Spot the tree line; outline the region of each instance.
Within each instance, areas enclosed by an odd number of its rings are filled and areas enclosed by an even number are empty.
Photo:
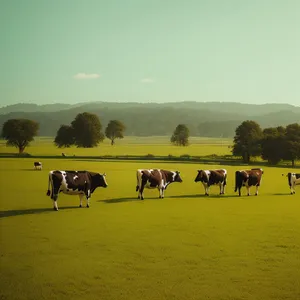
[[[12,111],[6,110],[7,114],[0,114],[0,127],[9,119],[18,119],[20,118],[33,120],[39,123],[39,136],[55,136],[61,124],[71,124],[78,113],[87,112],[96,114],[105,128],[110,120],[118,120],[126,125],[126,135],[131,136],[171,136],[178,123],[185,124],[189,129],[191,136],[234,138],[235,130],[240,123],[245,120],[253,120],[259,123],[263,128],[267,127],[285,125],[300,121],[300,107],[295,107],[287,105],[249,105],[237,103],[203,103],[199,102],[165,103],[158,104],[152,103],[120,103],[98,102],[96,103],[89,103],[79,106],[74,105],[67,108],[63,104],[51,105],[43,110],[39,111],[21,106],[18,111]]]
[[[247,120],[236,127],[235,134],[233,141],[232,154],[242,158],[243,162],[249,163],[254,156],[260,156],[270,164],[274,165],[278,164],[281,160],[290,160],[294,167],[296,159],[300,159],[300,126],[297,122],[286,126],[270,127],[263,129],[255,121]],[[114,145],[116,139],[123,139],[126,128],[124,124],[118,120],[110,120],[104,132],[102,132],[102,125],[97,115],[92,113],[84,112],[77,115],[70,125],[61,125],[57,132],[53,143],[59,148],[75,146],[79,147],[88,148],[95,147],[106,138],[110,139],[112,145]],[[24,150],[38,133],[39,128],[39,124],[33,120],[21,119],[10,119],[3,124],[2,131],[2,137],[7,141],[7,145],[14,146],[19,149],[19,153],[23,153]],[[186,124],[177,124],[169,141],[176,146],[188,146],[189,142],[190,130]]]
[[[288,160],[292,162],[292,166],[295,166],[295,161],[300,159],[300,125],[297,123],[290,124],[285,127],[281,126],[262,129],[258,123],[249,120],[243,122],[236,128],[232,151],[233,155],[241,157],[244,163],[249,163],[252,156],[260,156],[270,164],[274,165],[278,164],[282,160]]]

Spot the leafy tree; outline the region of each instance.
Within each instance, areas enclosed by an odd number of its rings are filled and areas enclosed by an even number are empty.
[[[57,134],[54,141],[55,145],[60,148],[64,147],[68,148],[69,147],[75,143],[74,135],[74,131],[72,127],[67,125],[61,125],[61,126],[57,132]]]
[[[189,131],[188,127],[184,124],[179,124],[174,131],[172,136],[171,137],[171,143],[178,146],[187,146],[189,143],[188,138],[189,140]]]
[[[283,151],[285,147],[284,142],[285,144],[285,128],[283,127],[278,127],[276,128],[267,128],[263,130],[263,134],[264,136],[261,143],[262,149],[262,158],[269,161],[267,163],[275,165],[279,163],[283,158]]]
[[[104,136],[102,132],[101,133],[102,126],[99,119],[97,115],[85,112],[77,115],[71,124],[73,131],[75,143],[78,147],[89,148],[97,146],[99,142],[104,141]]]
[[[238,156],[242,156],[244,162],[249,163],[252,156],[256,156],[261,154],[261,148],[260,144],[263,134],[260,125],[254,121],[247,120],[241,123],[236,129],[236,133],[234,139],[234,143],[232,151],[233,155]]]
[[[6,121],[3,125],[2,130],[2,137],[7,140],[6,144],[18,148],[20,154],[24,152],[25,149],[34,138],[37,134],[39,129],[39,124],[33,120],[25,119],[11,119]]]
[[[125,125],[120,121],[116,120],[111,120],[108,124],[105,131],[105,135],[107,138],[111,140],[111,145],[114,145],[115,141],[116,137],[117,138],[121,139],[125,137],[124,136],[123,134],[125,129]]]
[[[291,124],[286,127],[285,140],[284,148],[283,159],[290,160],[291,160],[293,168],[295,165],[295,161],[300,158],[300,125],[297,123],[293,123],[295,124]]]

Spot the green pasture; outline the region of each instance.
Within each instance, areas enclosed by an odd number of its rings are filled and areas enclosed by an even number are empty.
[[[1,254],[0,299],[18,300],[27,299],[70,299],[133,300],[210,299],[251,299],[263,300],[288,299],[295,300],[300,299],[300,188],[296,195],[290,195],[286,177],[282,176],[288,169],[266,167],[259,196],[239,197],[234,193],[234,171],[243,167],[235,166],[146,161],[115,161],[71,159],[43,159],[43,171],[33,171],[33,160],[28,158],[1,158],[0,163],[0,202]],[[78,208],[79,200],[77,196],[60,195],[58,199],[59,212],[52,211],[52,201],[46,195],[48,180],[48,171],[53,169],[82,169],[107,173],[108,189],[97,189],[91,199],[91,208]],[[145,190],[145,201],[137,200],[135,169],[155,167],[181,171],[183,183],[172,183],[165,192],[165,199],[158,199],[158,190]],[[203,197],[203,187],[193,182],[198,168],[224,167],[229,171],[228,184],[225,196],[218,196],[218,187],[213,187],[209,197]],[[136,148],[132,148],[133,143],[129,146],[139,153],[169,153],[171,146],[157,145],[145,146],[137,143]],[[44,153],[62,152],[49,145],[33,145],[29,152]],[[97,149],[71,149],[75,151],[125,151],[125,144],[121,147],[101,146]],[[205,151],[197,145],[186,148],[178,147],[178,151]],[[225,151],[226,146],[217,145],[215,151]]]
[[[54,138],[49,138],[37,137],[33,143],[25,151],[33,155],[52,155],[61,155],[63,151],[68,156],[98,156],[113,155],[111,156],[125,155],[144,156],[150,154],[157,156],[167,156],[170,154],[176,156],[188,154],[191,156],[202,156],[214,154],[221,155],[231,154],[229,146],[232,144],[232,139],[210,138],[190,137],[190,146],[186,147],[171,146],[169,137],[126,137],[120,140],[116,140],[116,145],[112,146],[110,144],[110,140],[106,139],[97,147],[88,149],[72,147],[59,149],[53,143]],[[0,155],[6,153],[17,153],[17,149],[12,147],[8,147],[5,145],[5,141],[0,141]]]

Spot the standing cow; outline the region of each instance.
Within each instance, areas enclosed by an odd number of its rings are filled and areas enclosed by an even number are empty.
[[[102,187],[106,188],[108,186],[106,180],[106,174],[101,174],[92,172],[84,171],[50,171],[49,176],[47,196],[51,196],[52,201],[53,199],[54,210],[58,210],[57,201],[59,192],[70,195],[79,195],[80,201],[80,207],[82,207],[82,199],[85,195],[87,202],[87,207],[89,207],[89,200],[92,194],[97,187]],[[51,194],[50,191],[50,183],[51,185]]]
[[[40,162],[34,162],[34,169],[37,169],[42,170],[42,163]]]
[[[174,182],[182,182],[179,171],[172,171],[157,169],[138,169],[136,174],[137,178],[137,182],[136,191],[138,191],[138,199],[144,200],[143,194],[144,188],[157,188],[159,191],[159,198],[164,198],[164,192],[168,185]]]
[[[239,196],[241,196],[241,189],[244,185],[245,186],[247,190],[247,195],[250,196],[250,189],[251,185],[256,187],[256,192],[255,194],[257,197],[258,193],[258,189],[261,184],[262,176],[264,174],[263,169],[257,168],[253,168],[255,169],[248,170],[244,170],[236,171],[235,174],[235,192],[239,191]]]
[[[295,189],[296,185],[300,185],[300,174],[294,173],[288,173],[287,175],[288,179],[288,183],[290,188],[291,194],[295,194]]]
[[[225,188],[227,181],[227,170],[223,169],[218,169],[216,170],[198,170],[198,173],[195,179],[195,182],[202,182],[203,185],[205,190],[205,195],[209,196],[209,187],[212,185],[219,185],[220,189],[220,195],[224,194],[225,192]]]

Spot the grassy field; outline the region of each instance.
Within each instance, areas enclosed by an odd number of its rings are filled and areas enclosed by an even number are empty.
[[[192,299],[265,299],[300,299],[300,189],[295,196],[289,195],[288,180],[280,175],[288,169],[266,167],[259,196],[237,197],[234,193],[234,171],[240,167],[226,166],[229,176],[226,195],[219,197],[217,187],[212,188],[210,197],[203,197],[203,187],[195,182],[196,170],[208,166],[193,164],[135,161],[114,161],[67,159],[43,159],[43,171],[34,171],[32,159],[25,158],[5,159],[0,159],[0,199],[1,256],[0,299],[18,300],[25,299],[99,299],[103,300]],[[79,200],[76,196],[60,195],[58,200],[59,212],[52,211],[52,201],[46,196],[48,171],[54,169],[84,169],[107,173],[108,189],[96,189],[92,197],[90,208],[78,208]],[[157,167],[182,171],[183,184],[174,183],[166,190],[165,199],[158,199],[158,190],[145,190],[145,201],[137,200],[135,170],[142,167],[149,168]],[[171,152],[172,149],[159,145],[151,145],[151,151],[145,146],[137,144],[137,152]],[[44,144],[32,146],[31,151],[47,153],[55,151]],[[127,146],[123,145],[110,151],[125,151]],[[98,149],[107,151],[111,148],[107,146]],[[219,145],[214,150],[222,149]],[[210,165],[209,168],[221,167]],[[179,147],[180,151],[188,151]]]
[[[177,156],[188,154],[192,156],[201,156],[214,154],[221,155],[231,154],[229,146],[232,144],[232,139],[201,138],[197,137],[190,138],[191,145],[188,147],[182,147],[172,146],[170,143],[169,137],[126,137],[121,140],[117,140],[115,146],[111,146],[109,140],[107,139],[97,147],[88,149],[72,147],[65,149],[60,149],[54,146],[53,142],[53,138],[36,138],[34,142],[25,151],[33,155],[60,155],[63,151],[66,155],[73,156],[81,156],[128,155],[132,155],[143,156],[148,154],[164,156],[171,154]],[[17,153],[17,149],[12,147],[6,147],[5,141],[0,141],[0,155],[4,153]]]

